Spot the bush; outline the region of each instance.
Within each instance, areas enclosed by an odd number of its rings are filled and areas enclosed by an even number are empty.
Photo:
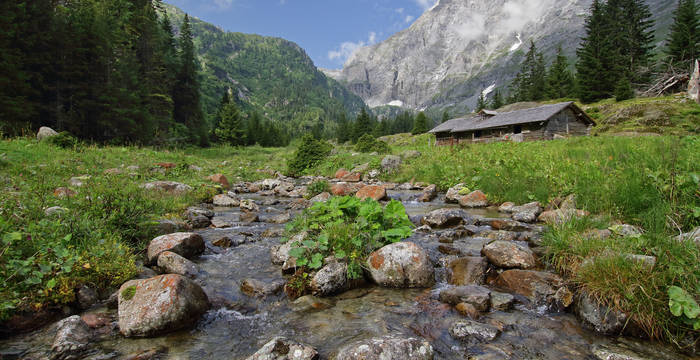
[[[316,270],[321,268],[326,257],[331,255],[348,263],[348,277],[355,279],[362,276],[362,265],[371,252],[387,244],[400,241],[410,236],[412,225],[401,202],[392,200],[383,208],[379,202],[371,199],[361,200],[352,196],[334,197],[325,202],[316,203],[310,208],[306,210],[287,227],[291,235],[306,232],[307,236],[303,241],[292,244],[291,256],[297,258],[297,265],[304,270]]]
[[[307,188],[307,198],[311,198],[321,193],[326,192],[330,192],[330,186],[328,182],[324,180],[318,180],[310,184]]]
[[[50,144],[66,149],[71,149],[76,147],[80,145],[80,141],[69,133],[64,131],[58,134],[47,139]]]
[[[332,149],[332,145],[322,140],[315,140],[312,135],[308,134],[301,139],[301,144],[294,154],[288,165],[288,175],[295,176],[302,174],[305,170],[313,168],[329,155]]]
[[[356,151],[364,153],[369,153],[376,152],[382,154],[389,153],[391,152],[390,148],[387,143],[377,139],[372,136],[368,134],[364,134],[363,136],[359,138],[356,144],[355,149]]]

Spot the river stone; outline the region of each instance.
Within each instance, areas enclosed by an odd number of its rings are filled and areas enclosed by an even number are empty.
[[[448,267],[449,268],[448,277],[448,284],[454,285],[483,284],[488,263],[485,257],[462,257],[451,261]]]
[[[511,219],[502,219],[484,219],[479,221],[479,225],[487,225],[496,230],[500,230],[516,232],[523,232],[532,230],[536,227]]]
[[[120,331],[124,336],[131,337],[156,336],[165,333],[174,331],[192,326],[198,321],[199,317],[209,309],[210,305],[208,298],[200,286],[183,276],[174,274],[158,276],[150,279],[128,281],[120,287],[118,305],[119,325]]]
[[[172,194],[176,195],[186,193],[193,190],[191,186],[176,182],[172,181],[155,181],[153,182],[146,183],[140,186],[147,190],[152,190],[161,191]]]
[[[198,215],[190,217],[189,222],[189,223],[193,229],[200,229],[208,227],[211,225],[211,221],[208,217],[201,215]]]
[[[441,209],[433,210],[421,219],[421,224],[430,226],[432,228],[444,228],[464,224],[471,221],[471,216],[465,211],[461,209],[449,208],[443,208]]]
[[[242,199],[244,200],[240,200],[240,204],[239,205],[242,210],[246,210],[252,212],[259,212],[260,210],[258,205],[251,199]]]
[[[601,360],[653,360],[651,358],[638,354],[632,350],[611,344],[605,346],[601,345],[595,345],[593,348],[593,353],[596,359]]]
[[[434,355],[433,349],[429,342],[415,338],[404,338],[393,335],[389,335],[381,337],[375,338],[360,341],[349,344],[341,348],[335,360],[432,360]]]
[[[52,346],[51,360],[66,360],[79,359],[83,358],[82,353],[88,348],[91,337],[91,333],[87,324],[77,314],[59,321],[57,327],[57,332]]]
[[[171,274],[176,274],[186,276],[193,279],[199,273],[199,269],[197,265],[183,257],[170,251],[165,251],[158,256],[157,263],[158,267],[162,268],[164,273]]]
[[[233,222],[223,217],[215,217],[211,219],[211,225],[215,228],[226,228],[231,227],[233,226]]]
[[[396,171],[400,168],[402,162],[401,157],[394,155],[388,155],[383,158],[381,162],[381,166],[382,170],[386,173],[388,173]]]
[[[345,182],[340,182],[335,184],[331,185],[331,193],[336,196],[346,196],[351,195],[355,193],[360,189],[362,185],[357,183],[352,183],[352,184]]]
[[[240,205],[239,201],[225,194],[218,194],[213,197],[213,204],[217,206],[228,207],[235,207]]]
[[[280,224],[288,223],[291,219],[291,215],[287,212],[285,212],[265,219],[263,220],[267,223]]]
[[[513,213],[513,209],[517,206],[512,202],[505,202],[500,205],[498,211],[504,213]]]
[[[294,312],[305,312],[309,311],[322,310],[330,308],[334,306],[334,304],[331,300],[310,295],[305,295],[295,300],[291,303],[291,307]]]
[[[340,180],[344,182],[357,183],[361,181],[362,175],[361,173],[352,172],[342,177]]]
[[[249,278],[242,280],[240,287],[240,291],[245,294],[251,297],[264,297],[269,295],[273,295],[281,291],[284,286],[285,282],[283,280],[275,281],[268,283],[258,280]]]
[[[511,292],[524,296],[537,305],[546,304],[550,299],[564,283],[561,277],[552,273],[539,271],[514,269],[503,271],[496,280],[496,285]]]
[[[283,337],[276,337],[266,344],[255,353],[245,360],[315,360],[319,359],[319,355],[317,351],[308,345],[292,341],[289,340]]]
[[[361,188],[355,195],[358,198],[362,200],[369,198],[377,201],[385,199],[387,195],[385,188],[381,186],[375,185],[369,185]]]
[[[317,195],[310,199],[310,200],[312,203],[321,202],[325,202],[329,200],[331,196],[331,194],[327,192],[324,192]]]
[[[517,221],[529,223],[535,222],[540,214],[542,213],[542,208],[539,202],[532,202],[520,206],[512,207],[512,218]]]
[[[378,284],[382,286],[400,288],[429,287],[434,284],[434,269],[426,251],[422,248],[414,243],[410,242],[400,242],[387,245],[372,253],[368,258],[366,264],[369,270],[371,278]]]
[[[455,308],[461,315],[466,316],[473,319],[477,319],[480,317],[480,313],[476,308],[475,306],[469,303],[463,303],[456,304]]]
[[[429,202],[433,200],[437,197],[437,189],[436,185],[432,184],[427,187],[426,187],[418,198],[417,200],[420,202]]]
[[[329,296],[342,291],[346,289],[348,283],[347,272],[348,271],[347,264],[337,261],[331,261],[326,264],[317,272],[312,277],[310,286],[311,286],[313,294],[317,296]]]
[[[45,139],[59,135],[59,133],[49,127],[43,126],[38,131],[36,136],[37,140],[41,141]]]
[[[514,296],[510,294],[492,291],[490,294],[490,306],[492,310],[502,311],[506,311],[512,308],[513,304],[515,300]]]
[[[79,307],[84,310],[89,309],[99,301],[99,298],[96,292],[91,288],[83,284],[78,290],[76,295]]]
[[[215,215],[214,211],[206,208],[200,207],[194,207],[194,206],[188,208],[185,213],[185,215],[189,220],[193,217],[200,216],[204,216],[208,218],[211,218],[215,216]]]
[[[448,189],[447,194],[446,192],[445,202],[450,203],[458,203],[460,198],[463,196],[462,191],[466,188],[463,183],[460,183]]]
[[[147,254],[149,263],[155,263],[159,255],[165,251],[170,251],[187,258],[200,254],[204,251],[205,247],[204,241],[199,234],[193,233],[180,232],[161,236],[154,238],[150,243],[148,247]]]
[[[453,305],[460,303],[467,303],[471,304],[479,311],[487,311],[489,307],[490,295],[490,290],[482,286],[476,285],[466,285],[464,286],[455,286],[446,288],[440,291],[439,297],[440,301]]]
[[[482,254],[493,264],[502,268],[517,268],[528,269],[534,267],[536,264],[533,252],[528,247],[509,241],[495,241],[483,247]]]
[[[288,272],[296,267],[296,258],[289,256],[289,252],[292,248],[294,243],[300,243],[305,240],[307,236],[307,232],[303,232],[294,236],[289,240],[281,245],[273,246],[271,249],[271,262],[276,265],[282,265],[282,272]]]
[[[461,207],[472,208],[484,207],[488,206],[488,201],[486,196],[481,190],[476,190],[464,196],[460,197],[458,201]]]
[[[257,222],[259,221],[259,217],[257,213],[245,211],[241,213],[239,218],[240,222],[245,223],[252,223]]]
[[[620,333],[626,324],[627,318],[626,314],[616,310],[608,308],[600,303],[595,299],[583,292],[578,295],[574,304],[574,311],[585,325],[600,333],[611,335]]]
[[[493,326],[484,324],[470,320],[460,320],[452,324],[450,331],[451,335],[457,339],[466,340],[470,338],[475,338],[481,341],[492,341],[500,334],[500,330]]]

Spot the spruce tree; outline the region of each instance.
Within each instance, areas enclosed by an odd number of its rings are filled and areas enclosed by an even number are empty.
[[[342,144],[352,139],[352,133],[350,125],[345,114],[346,113],[341,113],[338,121],[337,132],[336,137],[339,143]]]
[[[627,77],[623,77],[619,79],[615,89],[614,94],[616,101],[621,101],[630,99],[634,97],[634,91],[632,87],[631,81]]]
[[[700,53],[700,32],[698,20],[698,7],[695,0],[679,0],[678,5],[674,13],[674,21],[671,26],[670,33],[667,39],[667,47],[666,52],[672,65],[679,67],[683,70],[689,70],[693,62]]]
[[[230,101],[221,109],[221,119],[215,131],[217,137],[222,143],[234,146],[242,146],[246,144],[246,135],[240,113],[234,101]]]
[[[613,51],[607,36],[605,26],[606,22],[603,4],[600,0],[594,0],[591,6],[590,13],[585,22],[585,26],[586,34],[577,50],[578,60],[576,66],[579,83],[579,97],[584,102],[593,102],[608,97],[611,93],[611,80],[610,80],[607,66],[612,62],[611,55]]]
[[[569,65],[568,60],[564,54],[561,46],[559,46],[555,60],[549,69],[547,79],[547,97],[551,99],[567,98],[574,96],[574,78],[572,74],[569,70]]]
[[[415,119],[413,128],[411,132],[414,135],[425,133],[429,130],[428,120],[424,112],[419,112]]]
[[[483,92],[480,94],[476,105],[475,112],[479,112],[487,108],[487,103],[484,96]]]
[[[261,118],[258,112],[254,111],[250,116],[247,122],[246,130],[247,132],[246,138],[247,144],[251,146],[257,144],[261,144],[260,134],[262,130],[261,123]]]
[[[440,122],[444,123],[449,120],[449,113],[445,110],[442,115],[442,121]]]
[[[517,101],[538,101],[544,99],[546,90],[546,67],[543,54],[538,51],[534,41],[531,41],[529,49],[521,66],[521,69],[511,86],[511,92],[512,100]]]
[[[499,89],[494,90],[494,95],[490,103],[490,108],[494,110],[498,109],[504,106],[504,100],[502,95]]]
[[[361,112],[358,116],[356,120],[354,126],[353,137],[352,139],[355,143],[362,135],[367,134],[372,134],[373,129],[370,117],[366,112],[365,108],[362,108]]]

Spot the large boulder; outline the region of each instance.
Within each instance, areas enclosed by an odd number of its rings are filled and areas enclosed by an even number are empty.
[[[196,277],[199,272],[199,269],[197,265],[183,257],[171,251],[165,251],[160,254],[157,259],[157,264],[165,273],[183,275],[192,278]]]
[[[172,194],[181,194],[186,193],[193,190],[191,186],[176,182],[172,181],[155,181],[153,182],[146,183],[140,186],[147,190],[152,190],[161,191]]]
[[[454,285],[459,285],[482,284],[484,283],[488,263],[486,258],[482,257],[461,257],[451,261],[448,266],[448,283]]]
[[[475,208],[484,207],[488,206],[488,200],[486,196],[481,190],[476,190],[472,192],[459,198],[458,202],[462,207],[471,208]]]
[[[341,348],[335,360],[432,360],[434,355],[433,347],[427,341],[414,338],[408,338],[398,337],[394,335],[389,335],[382,337],[369,339],[352,343]]]
[[[118,305],[119,329],[124,336],[131,337],[153,336],[189,327],[195,324],[201,316],[209,309],[210,305],[208,298],[200,286],[182,275],[169,274],[142,280],[131,280],[122,285],[119,290]]]
[[[385,199],[387,195],[385,188],[381,186],[375,185],[368,185],[360,189],[355,195],[357,197],[363,200],[367,198],[370,198],[377,201]]]
[[[166,251],[170,251],[187,258],[200,254],[204,251],[205,247],[203,238],[198,234],[194,233],[180,232],[160,236],[153,239],[148,246],[147,255],[149,263],[155,263],[159,255]]]
[[[289,340],[283,337],[276,337],[267,343],[255,353],[245,360],[315,360],[319,359],[319,354],[315,349],[305,344]]]
[[[41,141],[45,139],[59,135],[59,133],[52,129],[53,128],[43,126],[45,127],[40,127],[40,128],[36,136],[37,140]]]
[[[83,359],[82,355],[88,348],[91,338],[91,333],[87,324],[77,314],[59,321],[57,327],[57,333],[54,339],[51,351],[51,360],[62,360]]]
[[[502,268],[517,268],[526,269],[533,268],[536,264],[535,258],[533,253],[526,245],[522,245],[511,241],[495,241],[483,247],[482,254],[493,264]]]
[[[622,331],[627,321],[627,315],[619,311],[608,307],[602,304],[595,299],[584,292],[578,295],[574,304],[574,310],[583,323],[598,332],[609,335],[618,334]]]
[[[517,221],[529,223],[535,222],[540,214],[542,213],[542,208],[539,202],[533,202],[522,205],[511,208],[513,214],[512,218]]]
[[[346,289],[348,282],[347,273],[348,269],[346,264],[342,262],[331,260],[326,263],[320,270],[313,275],[310,284],[313,294],[317,296],[329,296],[342,291]]]
[[[525,297],[535,304],[540,305],[547,304],[552,300],[558,289],[564,286],[564,280],[556,274],[546,272],[527,270],[511,269],[513,270],[507,270],[501,273],[496,280],[496,286]]]
[[[405,288],[420,287],[428,287],[434,285],[434,269],[426,251],[422,248],[414,243],[410,242],[400,242],[387,245],[374,252],[368,257],[366,265],[369,270],[371,278],[379,285],[387,287]]]
[[[382,159],[381,163],[381,167],[384,172],[388,173],[396,171],[400,168],[402,162],[401,157],[393,155],[387,155]]]
[[[430,226],[432,228],[445,228],[469,223],[473,223],[470,214],[463,210],[452,208],[443,208],[441,209],[433,210],[421,219],[421,224]]]
[[[470,338],[474,338],[480,341],[491,341],[495,339],[501,331],[493,326],[484,324],[470,320],[460,320],[452,324],[450,331],[451,335],[456,338],[462,340],[466,340]]]
[[[490,301],[490,290],[482,286],[476,285],[466,285],[464,286],[455,286],[446,288],[440,291],[439,297],[440,301],[453,305],[461,303],[467,303],[472,305],[479,311],[484,311],[488,310]]]

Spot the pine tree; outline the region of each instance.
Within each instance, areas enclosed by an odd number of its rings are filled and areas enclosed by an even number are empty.
[[[674,20],[667,41],[667,47],[666,52],[671,63],[675,66],[679,66],[683,70],[689,70],[693,62],[700,54],[700,31],[698,19],[698,7],[695,0],[679,0],[678,5],[674,13]]]
[[[411,133],[414,135],[425,133],[429,130],[428,120],[424,112],[419,112],[415,119],[413,128]]]
[[[495,110],[500,108],[504,106],[504,100],[499,89],[494,90],[494,95],[490,103],[490,108]]]
[[[215,131],[217,138],[222,142],[234,146],[242,146],[246,144],[246,135],[240,113],[234,101],[230,101],[221,109],[221,119]]]
[[[444,123],[449,120],[449,113],[445,110],[442,115],[442,121],[440,122]]]
[[[180,33],[180,69],[177,75],[173,96],[174,104],[174,118],[176,122],[183,124],[190,130],[190,138],[192,142],[202,145],[207,144],[206,128],[207,128],[201,107],[199,84],[192,31],[190,23],[189,17],[186,13]]]
[[[261,125],[261,119],[260,114],[254,111],[250,116],[247,123],[246,129],[247,133],[246,137],[247,145],[251,146],[256,144],[261,144],[260,134],[262,130]]]
[[[352,139],[355,143],[362,135],[367,134],[371,134],[373,129],[370,117],[364,108],[362,108],[361,112],[358,116],[356,120],[354,126],[353,137]]]
[[[619,79],[615,89],[614,94],[616,101],[621,101],[630,99],[634,97],[634,91],[632,87],[631,81],[627,77],[623,77]]]
[[[484,96],[483,92],[480,94],[476,105],[475,112],[479,112],[487,108],[487,103]]]
[[[607,36],[605,26],[606,22],[603,5],[600,0],[594,0],[591,6],[590,13],[585,22],[586,34],[577,50],[578,60],[576,66],[579,83],[579,97],[584,102],[593,102],[610,96],[612,88],[607,66],[613,61],[612,56],[613,51]]]
[[[607,75],[610,79],[610,90],[614,89],[619,79],[626,76],[635,84],[645,84],[650,78],[650,61],[652,53],[654,36],[652,28],[654,23],[651,17],[652,15],[644,0],[608,0],[604,7],[604,33],[610,46],[612,57],[608,63],[603,63],[607,70]]]
[[[572,74],[568,69],[569,65],[568,60],[564,54],[561,46],[559,46],[555,61],[549,68],[547,80],[547,97],[551,99],[567,98],[574,96],[574,78]]]
[[[352,139],[352,133],[350,125],[345,114],[346,113],[341,113],[338,121],[337,132],[336,137],[339,143],[342,144]]]
[[[534,41],[531,41],[529,49],[521,66],[521,69],[511,86],[511,95],[514,101],[538,101],[544,99],[546,90],[546,67],[543,54],[537,51]]]

